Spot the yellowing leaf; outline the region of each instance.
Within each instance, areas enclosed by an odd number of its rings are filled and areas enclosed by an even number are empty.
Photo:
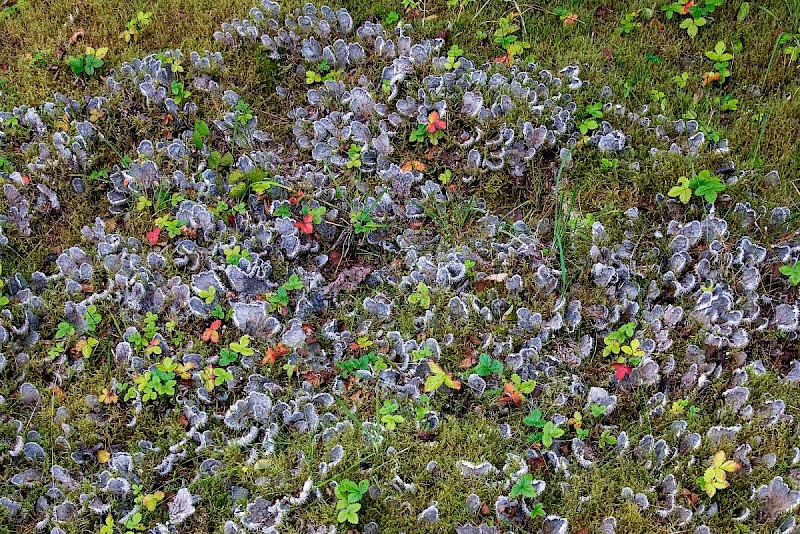
[[[97,456],[98,462],[103,463],[107,463],[110,461],[111,457],[110,453],[105,450],[101,450],[97,452]]]

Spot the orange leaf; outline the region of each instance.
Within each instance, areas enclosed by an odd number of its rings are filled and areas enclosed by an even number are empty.
[[[417,160],[407,160],[402,164],[401,169],[405,172],[409,172],[415,170],[423,173],[426,168],[425,164]]]
[[[310,214],[304,216],[302,221],[298,221],[294,223],[294,226],[299,229],[306,234],[311,234],[313,231],[313,216]]]
[[[507,382],[504,386],[503,392],[500,398],[499,397],[499,402],[512,402],[520,408],[523,400],[521,393],[516,390],[516,385],[512,382]]]
[[[274,364],[278,357],[282,356],[289,353],[290,349],[281,343],[279,343],[274,347],[269,347],[266,354],[262,360],[262,365],[268,364]]]
[[[718,72],[705,72],[702,76],[702,85],[705,86],[719,80],[722,75]]]
[[[202,339],[205,341],[210,341],[213,343],[218,343],[220,338],[218,330],[220,328],[222,321],[220,320],[214,320],[208,328],[206,328],[202,335]]]

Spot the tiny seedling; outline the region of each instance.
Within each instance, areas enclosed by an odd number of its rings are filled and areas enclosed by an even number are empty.
[[[453,44],[448,51],[447,59],[445,64],[445,68],[449,70],[453,70],[458,69],[461,65],[459,58],[464,55],[464,50],[457,45]]]
[[[714,62],[714,68],[717,75],[707,77],[707,80],[718,80],[720,84],[724,83],[731,73],[729,68],[730,62],[733,58],[733,54],[727,52],[726,44],[722,41],[719,41],[716,45],[713,51],[706,51],[705,55]]]
[[[183,82],[172,81],[170,87],[170,92],[171,96],[175,103],[179,105],[187,101],[191,95],[191,92],[185,89]]]
[[[633,31],[641,26],[641,23],[636,20],[639,16],[639,11],[627,13],[623,16],[620,22],[620,26],[616,30],[619,35],[626,35],[632,33]]]
[[[555,439],[557,439],[564,435],[565,431],[560,426],[556,425],[551,421],[546,421],[538,432],[534,433],[528,438],[535,443],[541,442],[544,447],[551,447],[553,444]]]
[[[346,164],[346,168],[360,168],[362,163],[361,160],[361,148],[355,144],[351,144],[348,150],[348,160]]]
[[[396,429],[397,425],[405,421],[403,416],[396,413],[399,408],[398,403],[392,399],[385,399],[383,404],[379,409],[380,421],[385,425],[387,430],[392,431]]]
[[[603,449],[607,446],[611,446],[617,444],[617,437],[611,434],[611,430],[605,429],[601,434],[598,440],[598,444],[601,449]]]
[[[249,249],[243,249],[238,245],[229,248],[223,249],[224,254],[226,259],[226,263],[230,265],[234,265],[238,266],[241,259],[245,259],[252,262],[252,258],[248,250]]]
[[[202,289],[198,291],[199,298],[203,299],[206,304],[210,304],[214,301],[216,294],[216,287],[212,285],[206,289]]]
[[[232,373],[223,368],[217,367],[215,368],[209,363],[200,373],[205,388],[209,393],[216,387],[234,379]]]
[[[539,409],[533,409],[530,414],[523,419],[523,423],[528,426],[540,429],[544,427],[546,420],[543,418],[542,413]]]
[[[419,282],[415,291],[408,296],[408,302],[413,305],[417,305],[424,309],[430,308],[431,302],[430,294],[428,286],[423,282]]]
[[[726,188],[725,184],[721,183],[719,177],[711,175],[710,171],[706,170],[702,170],[690,180],[689,186],[694,192],[695,196],[702,197],[706,202],[711,203],[715,202],[719,193],[724,192]]]
[[[607,410],[607,406],[594,403],[590,405],[590,410],[591,414],[594,418],[598,418],[604,415]]]
[[[139,36],[144,27],[149,25],[151,22],[152,13],[139,11],[125,26],[125,30],[119,34],[119,37],[127,43],[138,41]]]

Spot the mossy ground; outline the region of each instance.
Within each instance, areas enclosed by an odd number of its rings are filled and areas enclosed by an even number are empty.
[[[534,4],[486,0],[450,6],[438,0],[424,1],[413,24],[422,35],[443,35],[464,49],[468,57],[491,61],[501,53],[491,37],[498,20],[518,7],[524,14],[524,36],[539,67],[554,69],[576,62],[595,89],[607,85],[626,98],[628,107],[654,104],[650,91],[664,92],[664,114],[676,117],[690,111],[731,141],[732,157],[740,168],[778,169],[782,179],[776,188],[741,181],[730,193],[768,207],[783,205],[800,211],[800,110],[798,66],[778,51],[773,54],[778,34],[800,28],[800,3],[790,0],[762,6],[753,2],[746,21],[736,22],[739,0],[729,0],[695,39],[659,14],[624,36],[616,31],[624,14],[662,6],[646,2],[550,1]],[[0,16],[0,108],[46,101],[56,91],[74,95],[91,94],[102,80],[76,80],[64,60],[87,46],[110,48],[106,65],[117,66],[127,59],[169,48],[188,50],[218,49],[210,35],[226,20],[245,17],[254,0],[141,0],[125,3],[108,0],[54,1],[5,0]],[[458,407],[458,396],[452,397],[446,411],[462,415],[446,417],[433,445],[412,429],[413,414],[376,449],[355,432],[341,436],[349,453],[332,476],[359,479],[379,471],[384,482],[394,474],[417,486],[416,492],[365,507],[362,523],[382,517],[386,532],[420,531],[415,514],[436,499],[453,522],[470,520],[462,498],[473,491],[490,504],[496,496],[481,480],[462,479],[454,463],[460,458],[504,464],[493,442],[501,439],[496,428],[498,405]],[[567,482],[546,472],[539,474],[549,484],[543,505],[571,518],[572,531],[593,530],[607,514],[617,517],[620,533],[655,532],[632,503],[620,499],[620,489],[625,486],[650,494],[658,472],[611,454],[592,469],[576,471]],[[678,175],[692,173],[692,167],[719,167],[727,157],[692,161],[678,157],[654,168],[600,170],[597,158],[575,151],[575,167],[565,174],[567,189],[575,191],[575,212],[601,214],[610,234],[622,232],[620,211],[631,206],[654,210],[653,196],[667,191]],[[76,240],[82,224],[104,210],[102,194],[94,202],[63,196],[62,218],[34,231],[36,239],[14,239],[3,259],[4,270],[26,273],[46,268],[48,253]],[[240,55],[227,50],[225,81],[245,97],[264,120],[274,119],[277,129],[288,124],[272,92],[282,75],[268,59]],[[88,421],[75,429],[87,443],[132,444],[146,438],[165,448],[180,431],[179,412],[144,412],[133,430],[125,426],[128,416],[122,408],[111,410],[103,427]],[[533,167],[528,181],[514,185],[490,176],[473,191],[496,207],[536,216],[553,211],[554,203],[548,169]],[[262,493],[267,498],[298,488],[328,451],[304,437],[281,442],[273,461],[264,471],[247,475],[266,478]],[[241,470],[247,451],[232,445],[218,450],[224,466],[217,477],[196,481],[219,497],[203,504],[186,532],[220,531],[230,509],[226,470]],[[86,413],[85,394],[97,392],[96,383],[107,383],[109,346],[103,344],[91,364],[97,367],[64,395],[54,393],[38,416],[50,420],[61,402],[76,414]],[[733,62],[732,75],[723,87],[702,86],[696,81],[681,89],[671,79],[685,71],[696,80],[712,66],[705,54],[719,41],[742,42]],[[632,443],[653,430],[645,405],[651,390],[621,398],[620,407],[604,424],[613,425],[624,418]],[[796,437],[789,426],[776,426],[762,435],[764,451],[775,451],[785,472]],[[371,2],[346,1],[334,6],[349,9],[357,22],[404,10],[400,2],[378,0]],[[301,532],[305,521],[335,523],[334,505],[318,502],[292,515],[290,527]],[[150,11],[154,15],[137,42],[128,45],[117,36],[137,11]],[[469,236],[470,214],[448,211],[437,221],[440,232]],[[701,432],[720,392],[705,392],[687,401],[701,408],[688,422]],[[754,405],[774,392],[777,380],[771,374],[753,379],[751,401]],[[731,488],[718,498],[721,507],[743,507],[750,495],[737,490],[735,476]],[[781,391],[789,414],[800,419],[800,391]],[[712,99],[729,94],[739,100],[738,110],[722,112]],[[374,398],[352,399],[364,418],[375,416]],[[747,484],[767,483],[776,471],[757,466]],[[560,6],[579,15],[576,24],[566,27],[554,12]],[[577,258],[585,254],[589,242],[574,238],[567,253]],[[470,324],[446,324],[436,334],[470,331]],[[741,525],[742,532],[768,532],[752,520]],[[437,459],[440,469],[430,473],[424,469],[429,460]],[[0,393],[13,402],[15,392],[0,384]],[[580,284],[586,273],[570,271],[570,280]],[[407,315],[409,332],[415,313],[399,311],[399,322]],[[452,524],[429,526],[429,532],[441,532]],[[297,466],[299,450],[306,454],[307,464]],[[354,295],[348,311],[357,309],[360,295]],[[474,30],[483,29],[490,37],[478,40]],[[675,418],[665,417],[656,423],[664,428]],[[149,221],[134,222],[140,235]],[[89,532],[78,522],[70,527],[76,532]],[[447,368],[456,368],[459,361],[444,361]],[[389,444],[399,452],[385,456]],[[282,3],[288,7],[302,3],[292,0]],[[125,138],[116,140],[126,152]],[[583,302],[592,301],[588,288]],[[82,31],[75,44],[69,40]],[[661,525],[665,532],[680,532]]]

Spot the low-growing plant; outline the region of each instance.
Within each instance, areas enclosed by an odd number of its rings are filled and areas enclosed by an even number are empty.
[[[464,55],[464,50],[454,43],[449,49],[447,53],[447,59],[445,64],[445,68],[449,70],[453,70],[458,69],[461,65],[459,58]]]
[[[617,437],[613,435],[609,429],[602,430],[603,431],[598,439],[598,446],[602,449],[606,448],[604,447],[615,445],[617,442]]]
[[[376,222],[372,216],[373,211],[377,205],[377,201],[376,201],[368,208],[351,211],[349,215],[350,222],[353,226],[353,232],[358,235],[359,234],[367,235],[372,232],[386,226],[384,224]]]
[[[679,177],[677,185],[671,188],[668,192],[668,196],[679,199],[684,204],[688,203],[693,195],[701,197],[707,202],[712,203],[716,201],[718,194],[726,190],[725,184],[720,181],[719,177],[711,175],[710,171],[703,170],[692,176],[691,180],[683,176]]]
[[[206,304],[210,304],[214,301],[216,294],[216,286],[210,285],[208,288],[199,290],[198,293],[199,298],[203,299]]]
[[[111,514],[109,513],[106,518],[104,522],[101,526],[99,530],[99,534],[114,534],[115,530],[115,526],[116,524]]]
[[[601,158],[600,165],[603,170],[608,170],[613,169],[618,167],[620,160],[617,158]]]
[[[214,367],[209,363],[200,373],[205,389],[209,392],[213,391],[216,386],[222,385],[233,379],[233,374],[223,368],[218,367]]]
[[[540,429],[544,427],[546,421],[543,417],[542,412],[537,408],[532,410],[530,414],[523,419],[523,423],[528,426]]]
[[[699,28],[705,26],[707,22],[707,18],[700,16],[697,17],[691,16],[684,19],[680,24],[680,28],[685,29],[690,38],[694,38],[699,32]]]
[[[421,123],[410,133],[409,142],[421,142],[426,140],[432,145],[438,145],[441,139],[445,137],[446,123],[440,116],[439,111],[433,111],[429,114],[427,123]]]
[[[402,415],[395,413],[398,411],[399,407],[398,403],[392,399],[385,399],[383,404],[379,409],[380,420],[385,426],[387,430],[392,431],[396,429],[397,425],[405,421],[404,417]]]
[[[783,265],[779,268],[779,272],[784,275],[788,277],[788,282],[793,286],[798,286],[800,283],[800,260],[792,265]]]
[[[187,221],[174,219],[170,214],[159,217],[155,220],[156,226],[166,231],[170,239],[177,237],[183,233],[182,227],[183,228],[187,226]]]
[[[715,46],[714,50],[705,52],[706,57],[714,61],[714,69],[718,76],[712,77],[722,85],[730,75],[730,61],[733,59],[734,55],[727,51],[727,46],[723,41],[719,41]]]
[[[339,369],[343,378],[348,378],[358,370],[362,370],[366,371],[370,369],[370,364],[378,359],[377,354],[373,351],[372,351],[358,357],[347,360],[343,360],[335,363],[334,365]]]
[[[701,489],[705,491],[710,498],[713,498],[717,491],[723,489],[727,488],[731,485],[727,479],[727,474],[737,470],[742,466],[737,462],[726,459],[726,453],[720,449],[712,458],[711,464],[705,471],[703,476],[697,478],[697,482]]]
[[[432,374],[427,377],[424,388],[425,392],[428,393],[438,390],[442,385],[446,385],[448,388],[456,390],[460,389],[461,385],[460,381],[453,379],[451,374],[442,369],[437,363],[430,360],[428,360],[428,366]]]
[[[639,16],[639,12],[638,11],[634,12],[630,12],[625,14],[622,18],[619,25],[616,30],[618,34],[622,35],[626,35],[632,33],[633,31],[641,26],[641,23],[637,20]]]
[[[152,12],[146,12],[138,11],[135,17],[125,24],[125,30],[118,36],[127,43],[131,43],[131,40],[138,41],[139,36],[143,29],[151,23]]]
[[[172,81],[170,85],[170,94],[175,103],[179,105],[186,102],[191,96],[191,92],[185,89],[183,82]]]
[[[74,74],[78,76],[83,75],[90,77],[94,76],[97,71],[104,65],[104,59],[108,52],[108,47],[103,47],[96,49],[87,46],[83,55],[77,56],[72,56],[68,57],[67,62]]]
[[[348,160],[346,164],[346,168],[360,168],[362,163],[361,158],[361,147],[355,144],[351,144],[348,150]]]
[[[408,302],[413,305],[417,305],[424,309],[430,308],[431,302],[429,287],[423,282],[419,282],[416,289],[408,297]]]
[[[509,496],[512,499],[520,497],[534,498],[537,494],[532,482],[533,482],[533,474],[527,473],[522,475],[512,487]]]
[[[526,49],[530,48],[530,44],[520,39],[518,33],[520,28],[518,24],[512,22],[517,14],[513,13],[507,17],[499,18],[498,25],[494,32],[494,42],[498,44],[505,51],[504,55],[495,59],[495,62],[502,63],[513,64],[516,57],[522,54]]]
[[[362,480],[358,483],[348,479],[343,479],[337,485],[334,491],[337,501],[336,508],[338,512],[337,519],[340,523],[358,524],[359,520],[358,513],[361,508],[360,502],[370,486],[368,480]]]
[[[776,46],[780,46],[784,45],[783,54],[788,57],[790,62],[797,61],[800,56],[800,32],[797,33],[783,32],[778,37]]]
[[[503,365],[501,361],[493,358],[486,352],[480,354],[478,362],[473,371],[480,376],[485,377],[494,374],[502,374],[503,370]]]
[[[536,381],[532,380],[522,381],[520,376],[518,374],[514,373],[509,381],[505,383],[501,394],[498,400],[500,402],[512,402],[519,407],[521,407],[526,395],[532,392],[536,386]]]
[[[239,245],[235,245],[235,246],[224,249],[223,250],[227,264],[232,265],[236,265],[238,266],[241,259],[245,259],[252,262],[252,258],[248,249],[242,249]]]
[[[102,321],[102,314],[98,311],[97,306],[92,304],[92,305],[87,306],[86,311],[84,318],[86,325],[87,331],[94,332]]]
[[[434,354],[430,346],[426,344],[424,344],[417,349],[412,349],[412,360],[416,362],[420,361],[425,358],[429,358]]]
[[[563,7],[559,6],[554,9],[554,15],[558,16],[564,26],[572,26],[577,22],[578,18],[577,14]]]

